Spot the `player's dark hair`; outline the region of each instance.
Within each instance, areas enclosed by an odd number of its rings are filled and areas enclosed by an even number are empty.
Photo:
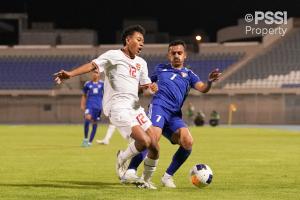
[[[140,33],[144,36],[146,33],[145,29],[140,25],[132,25],[127,27],[123,30],[122,35],[122,40],[124,47],[126,44],[126,40],[127,36],[131,36],[132,35],[136,32]]]
[[[181,45],[185,48],[183,49],[186,49],[186,43],[182,40],[173,40],[175,41],[171,41],[169,44],[169,45],[168,49],[173,46]]]

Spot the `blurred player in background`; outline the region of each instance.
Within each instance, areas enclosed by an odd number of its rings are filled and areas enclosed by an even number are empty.
[[[92,143],[97,130],[97,123],[100,119],[101,112],[102,108],[103,90],[104,83],[100,79],[99,73],[97,69],[92,72],[92,79],[84,84],[83,90],[83,94],[81,100],[81,108],[84,112],[84,119],[85,117],[84,126],[84,138],[81,146],[83,147],[87,147],[91,146]],[[88,140],[89,130],[90,124],[92,124],[92,128],[89,139]]]
[[[221,74],[217,69],[213,70],[209,75],[207,83],[202,82],[198,76],[191,70],[184,67],[184,62],[187,57],[186,50],[186,45],[182,40],[177,40],[169,43],[168,54],[168,58],[171,64],[162,64],[158,65],[151,79],[153,82],[157,82],[158,86],[158,90],[154,96],[151,102],[148,115],[152,122],[156,133],[159,139],[162,133],[172,144],[177,144],[180,146],[174,155],[172,161],[161,180],[163,185],[174,189],[176,186],[172,177],[175,173],[191,154],[193,142],[193,139],[188,127],[183,121],[182,116],[181,108],[189,92],[190,88],[194,88],[200,92],[205,93],[209,91],[213,82],[217,80]],[[127,183],[133,183],[140,180],[136,173],[137,168],[147,153],[146,150],[132,159],[128,168],[128,169],[122,178],[122,182]]]
[[[187,122],[189,126],[193,126],[194,124],[194,115],[195,109],[194,105],[190,102],[188,104],[187,113],[186,111],[187,118]]]
[[[116,50],[110,50],[104,53],[89,63],[83,65],[69,72],[62,70],[54,75],[56,83],[60,84],[64,79],[68,79],[75,76],[86,73],[98,68],[100,72],[105,72],[104,92],[103,103],[103,111],[105,115],[109,117],[111,123],[119,129],[121,134],[127,133],[124,137],[128,138],[130,137],[134,139],[134,142],[130,143],[126,150],[118,152],[117,157],[116,170],[120,179],[127,170],[126,162],[134,156],[146,149],[149,150],[144,162],[144,182],[139,187],[151,189],[156,189],[150,181],[158,163],[159,152],[158,139],[153,130],[152,123],[145,113],[143,108],[139,104],[138,90],[139,86],[149,90],[155,90],[156,84],[152,84],[148,74],[147,63],[141,57],[137,56],[141,51],[144,45],[144,36],[145,32],[144,28],[139,25],[134,25],[124,29],[122,36],[123,48]]]

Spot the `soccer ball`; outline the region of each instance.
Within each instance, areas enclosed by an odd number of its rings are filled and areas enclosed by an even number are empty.
[[[207,186],[212,182],[213,177],[213,173],[211,169],[208,165],[204,164],[198,164],[194,166],[193,167],[190,171],[190,179],[193,185],[200,188]]]

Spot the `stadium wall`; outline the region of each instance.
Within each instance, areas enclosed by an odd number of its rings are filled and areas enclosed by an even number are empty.
[[[233,103],[237,106],[237,111],[233,113],[233,124],[300,124],[300,95],[294,92],[276,93],[247,93],[239,92],[241,93],[212,92],[212,93],[201,95],[189,95],[183,108],[184,115],[189,101],[196,107],[195,112],[202,110],[206,116],[206,123],[209,119],[209,116],[212,110],[218,111],[221,116],[221,123],[226,124],[228,120],[229,105]],[[83,119],[83,113],[80,109],[80,105],[81,91],[74,91],[71,93],[62,92],[56,95],[55,91],[36,91],[31,94],[27,90],[19,94],[15,93],[0,93],[0,123],[3,124],[11,123],[15,124],[64,123],[81,123]],[[150,97],[141,97],[141,104],[146,109],[150,101]],[[107,118],[103,118],[102,123],[108,123]]]

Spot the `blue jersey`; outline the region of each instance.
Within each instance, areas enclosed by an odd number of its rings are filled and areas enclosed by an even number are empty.
[[[181,108],[188,94],[191,87],[194,88],[195,84],[200,81],[199,77],[189,69],[185,68],[180,69],[176,69],[171,66],[171,64],[158,64],[155,71],[151,78],[151,82],[157,82],[158,86],[158,91],[153,97],[151,104],[155,105],[159,105],[173,112],[181,112]]]
[[[84,86],[83,91],[87,98],[86,104],[86,108],[102,110],[103,89],[104,83],[101,81],[95,82],[91,81],[87,81]]]

